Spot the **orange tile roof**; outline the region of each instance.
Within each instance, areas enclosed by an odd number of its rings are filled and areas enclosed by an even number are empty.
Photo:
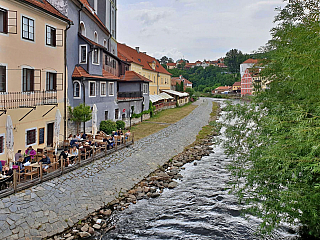
[[[124,44],[118,43],[118,48],[117,46],[118,52],[118,57],[122,60],[128,62],[133,62],[137,64],[142,66],[144,70],[145,69],[151,71],[157,72],[169,75],[172,75],[154,58],[144,53],[140,52],[138,52],[134,49]],[[150,65],[154,60],[156,64],[156,67],[154,71]]]
[[[176,66],[176,63],[167,63],[167,66]]]
[[[63,20],[70,22],[73,22],[61,13],[53,6],[48,2],[45,0],[37,1],[39,0],[25,0],[21,1],[24,2],[42,10]]]
[[[136,81],[134,82],[139,81],[148,82],[152,82],[152,81],[133,71],[127,71],[126,70],[125,75],[121,75],[120,80],[121,81]]]
[[[230,90],[231,88],[231,86],[221,86],[215,89],[216,90]]]
[[[243,65],[245,63],[254,63],[254,64],[258,63],[259,60],[257,59],[247,59],[244,63],[243,61]]]
[[[241,82],[236,82],[232,85],[235,86],[241,86]]]
[[[90,75],[83,67],[79,66],[75,66],[75,68],[72,75],[73,78],[79,78],[83,77],[90,78],[102,79],[117,80],[121,78],[115,76],[108,72],[104,70],[103,71],[102,70],[103,74],[102,76],[92,75]]]

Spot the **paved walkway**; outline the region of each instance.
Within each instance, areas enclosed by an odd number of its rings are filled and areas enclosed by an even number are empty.
[[[170,158],[183,151],[184,147],[190,144],[194,141],[197,134],[206,123],[207,125],[212,107],[212,101],[207,99],[196,102],[199,106],[189,115],[183,119],[154,134],[140,140],[136,142],[134,146],[122,150],[62,176],[6,198],[0,199],[0,239],[40,239],[64,231],[65,228],[72,225],[92,212],[100,208],[118,196],[121,190],[130,189],[160,165],[162,165]]]

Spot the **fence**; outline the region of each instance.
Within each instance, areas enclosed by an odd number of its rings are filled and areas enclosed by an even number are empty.
[[[90,154],[88,158],[81,159],[82,155],[80,150],[75,164],[71,166],[65,167],[65,161],[63,158],[58,160],[59,161],[52,163],[58,167],[53,171],[43,175],[42,163],[38,163],[40,164],[38,175],[35,179],[31,179],[28,181],[20,182],[20,178],[26,173],[20,173],[14,169],[12,183],[10,187],[1,191],[0,192],[0,198],[2,198],[31,187],[41,183],[52,179],[60,176],[66,173],[70,172],[88,164],[96,160],[111,154],[117,151],[134,144],[134,135],[132,132],[132,137],[127,140],[124,138],[124,142],[119,144],[119,142],[115,140],[115,144],[113,148],[108,150],[107,144],[101,147],[96,148],[92,148],[92,152],[88,154]]]

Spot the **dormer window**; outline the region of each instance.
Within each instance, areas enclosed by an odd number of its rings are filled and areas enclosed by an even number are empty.
[[[99,65],[99,50],[100,49],[97,48],[93,49],[92,56],[92,63],[96,65]]]

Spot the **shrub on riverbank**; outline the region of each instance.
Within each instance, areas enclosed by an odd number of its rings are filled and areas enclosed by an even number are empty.
[[[116,125],[117,129],[124,129],[125,127],[125,122],[121,120],[117,120],[119,121],[116,121]]]
[[[111,131],[116,131],[117,129],[117,124],[114,122],[110,120],[105,120],[107,121],[101,121],[100,126],[100,131],[102,131],[108,134],[110,134],[113,132]]]

